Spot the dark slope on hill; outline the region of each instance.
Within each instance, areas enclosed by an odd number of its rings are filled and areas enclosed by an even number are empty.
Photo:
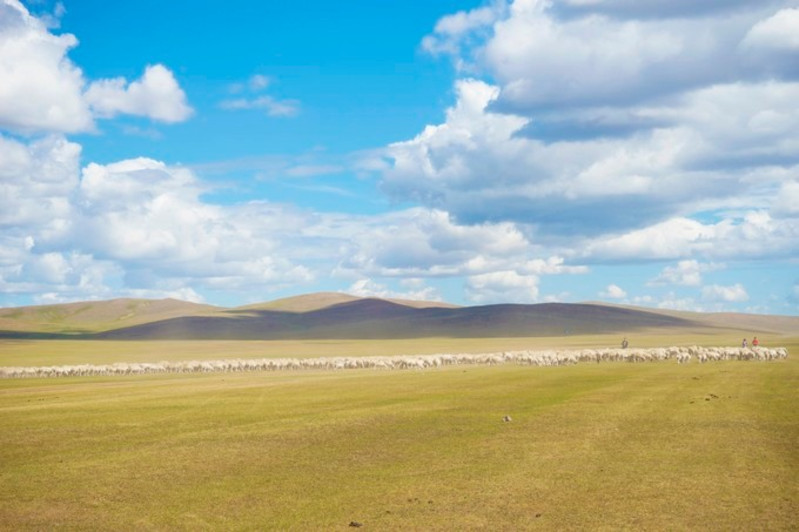
[[[235,309],[217,315],[180,317],[107,331],[94,336],[105,339],[285,339],[356,338],[473,337],[541,336],[569,334],[612,333],[654,328],[697,327],[697,322],[650,312],[583,304],[493,305],[473,307],[445,308],[438,307],[416,308],[377,299],[360,299],[306,312],[291,312],[256,309]]]

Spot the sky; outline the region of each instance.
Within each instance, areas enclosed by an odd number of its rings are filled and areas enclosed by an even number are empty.
[[[679,310],[799,315],[799,0],[425,0],[267,2],[255,0],[210,1],[0,0],[0,307],[125,297],[174,298],[229,307],[320,291],[379,297],[436,300],[465,305],[594,301]]]

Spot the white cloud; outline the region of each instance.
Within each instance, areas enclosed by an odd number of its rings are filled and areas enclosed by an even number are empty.
[[[706,311],[706,309],[692,297],[680,297],[672,292],[668,294],[656,304],[657,308],[666,309],[685,311],[700,312]]]
[[[598,237],[579,253],[585,258],[608,260],[634,260],[660,259],[664,260],[685,259],[695,256],[713,260],[760,259],[796,256],[799,251],[799,223],[794,219],[775,220],[765,211],[750,211],[741,213],[730,213],[720,222],[707,224],[684,218],[676,218],[619,236]]]
[[[502,303],[532,303],[537,301],[539,296],[539,278],[534,275],[522,275],[514,271],[494,271],[467,277],[466,294],[470,301],[477,304]]]
[[[435,26],[435,33],[441,35],[453,37],[463,36],[462,35],[477,28],[489,25],[496,21],[499,11],[500,4],[496,2],[491,6],[482,7],[467,11],[461,11],[454,14],[445,16],[440,19]]]
[[[676,265],[665,267],[661,273],[648,284],[655,285],[659,285],[663,284],[670,285],[693,286],[700,286],[702,283],[702,273],[719,269],[722,266],[715,264],[701,263],[694,259],[679,261]]]
[[[459,224],[513,222],[530,240],[566,257],[582,256],[597,259],[640,259],[680,259],[733,256],[745,244],[747,257],[796,252],[793,202],[780,198],[780,193],[793,194],[799,149],[799,85],[795,81],[795,68],[770,54],[738,49],[738,44],[758,21],[786,18],[781,2],[749,3],[635,2],[624,0],[558,3],[540,0],[520,0],[510,3],[497,3],[442,18],[421,46],[429,51],[451,54],[459,66],[469,64],[470,73],[491,76],[496,86],[471,78],[455,82],[456,100],[441,123],[428,125],[415,138],[389,145],[384,152],[389,168],[377,166],[383,190],[398,201],[410,201],[450,213]],[[745,210],[763,210],[771,217],[768,224],[758,224]]]
[[[496,2],[492,5],[443,17],[436,26],[433,33],[422,41],[422,48],[435,53],[450,53],[457,66],[468,65],[469,71],[485,71],[503,87],[500,104],[516,111],[603,104],[621,105],[670,93],[680,92],[698,85],[719,83],[736,76],[752,79],[775,74],[773,59],[738,53],[737,46],[752,31],[756,36],[761,32],[782,43],[793,28],[793,10],[786,9],[775,14],[775,6],[792,2],[635,2],[631,1],[557,2],[546,0],[518,0],[511,2]],[[778,76],[792,72],[791,64],[779,64]],[[767,27],[760,31],[758,21]]]
[[[258,74],[254,74],[245,82],[236,82],[229,85],[229,92],[233,94],[237,94],[248,91],[256,93],[264,90],[272,84],[272,79],[266,75]]]
[[[193,111],[187,103],[185,94],[169,69],[160,64],[147,66],[140,80],[133,81],[129,83],[123,78],[106,79],[94,82],[90,85],[86,93],[86,99],[97,116],[105,118],[111,118],[121,113],[130,115],[143,116],[162,122],[172,123],[184,121],[192,115]]]
[[[667,26],[632,20],[623,21],[594,16],[568,20],[559,20],[552,15],[550,2],[517,2],[512,3],[509,17],[496,23],[493,36],[481,51],[480,56],[485,65],[507,88],[505,99],[517,105],[538,105],[565,102],[579,102],[616,101],[636,95],[642,85],[647,84],[653,65],[667,65],[685,54],[685,35],[676,34]]]
[[[564,259],[558,256],[553,256],[547,259],[534,259],[528,262],[520,268],[527,273],[552,275],[555,274],[584,274],[589,272],[589,267],[581,265],[566,265]]]
[[[269,116],[278,117],[288,117],[295,116],[299,111],[299,102],[296,100],[279,100],[267,95],[264,95],[253,98],[242,98],[225,100],[220,103],[220,108],[228,110],[247,110],[251,109],[264,110]]]
[[[0,227],[6,235],[24,238],[31,234],[22,232],[18,228],[23,227],[49,238],[57,238],[67,230],[74,210],[68,198],[78,182],[80,146],[59,136],[49,136],[27,144],[0,136]]]
[[[286,175],[294,177],[307,177],[316,176],[341,172],[345,169],[343,166],[331,164],[297,164],[286,169]]]
[[[456,223],[444,212],[416,208],[385,215],[370,220],[362,218],[356,221],[362,225],[353,227],[347,250],[340,265],[341,270],[364,272],[371,276],[396,277],[437,277],[484,273],[495,269],[514,268],[527,271],[553,269],[569,270],[555,260],[541,264],[524,256],[533,250],[522,234],[511,224],[484,224],[476,226],[463,226]]]
[[[0,0],[0,113],[0,128],[26,134],[35,133],[72,133],[94,130],[94,118],[111,118],[121,113],[147,117],[164,122],[178,122],[187,119],[192,113],[183,91],[168,68],[159,64],[147,67],[141,79],[129,83],[123,78],[105,79],[92,82],[88,87],[82,71],[66,56],[79,42],[72,34],[53,35],[42,20],[31,15],[23,5],[15,0]]]
[[[413,139],[388,146],[384,152],[393,164],[382,172],[382,189],[397,199],[410,200],[450,213],[458,223],[512,222],[530,240],[556,250],[558,255],[606,260],[678,259],[789,256],[797,252],[796,238],[799,233],[793,197],[798,166],[780,166],[799,153],[799,115],[793,102],[799,99],[799,84],[785,82],[735,83],[688,91],[680,99],[637,110],[638,116],[666,125],[627,137],[572,140],[547,143],[519,134],[536,120],[490,111],[501,90],[478,80],[460,80],[456,85],[457,100],[442,124],[428,126]]]
[[[495,207],[496,202],[506,200],[501,187],[506,181],[518,179],[518,171],[513,171],[514,166],[526,171],[529,163],[518,159],[535,156],[534,150],[528,150],[524,140],[512,138],[514,132],[520,129],[528,120],[517,117],[484,112],[486,107],[498,94],[497,88],[476,80],[461,80],[455,84],[458,98],[455,106],[447,110],[447,119],[444,124],[427,127],[412,140],[393,144],[387,148],[386,154],[394,163],[383,175],[382,186],[385,191],[396,197],[415,200],[430,206],[444,208],[460,216],[473,210],[480,210],[485,203]],[[487,174],[496,179],[486,179]]]
[[[623,299],[627,297],[627,294],[622,288],[615,284],[611,284],[606,287],[606,289],[598,294],[601,298],[616,299]]]
[[[0,164],[3,191],[0,222],[4,226],[0,246],[0,288],[4,293],[57,295],[66,300],[137,294],[181,294],[194,300],[212,293],[268,293],[288,286],[305,285],[319,278],[354,279],[352,292],[412,299],[441,299],[440,293],[427,280],[468,274],[470,295],[477,300],[498,300],[504,295],[518,301],[536,299],[538,278],[543,275],[584,274],[587,268],[555,255],[543,255],[514,224],[505,222],[463,226],[441,211],[415,208],[370,216],[307,212],[285,205],[257,201],[228,205],[214,205],[202,200],[208,189],[189,169],[146,158],[129,159],[107,164],[90,163],[79,169],[80,146],[57,136],[26,143],[1,137]]]
[[[742,42],[742,46],[769,49],[799,50],[799,8],[789,8],[781,10],[769,17],[756,23],[747,33]]]
[[[799,169],[797,169],[795,180],[789,181],[784,181],[776,195],[776,199],[773,206],[775,216],[799,217]]]
[[[254,74],[250,79],[248,83],[250,90],[255,91],[259,91],[263,90],[268,87],[271,82],[270,78],[264,75],[258,74]]]
[[[58,132],[74,132],[90,130],[93,126],[92,115],[82,95],[84,81],[82,71],[66,57],[67,52],[79,43],[72,34],[52,35],[40,20],[30,15],[25,7],[15,0],[0,0],[0,78],[0,128],[23,132],[49,131]]]
[[[224,291],[276,290],[289,284],[309,282],[314,273],[300,262],[310,249],[322,254],[319,240],[302,238],[301,231],[317,222],[314,217],[287,207],[254,202],[227,207],[205,204],[200,197],[206,189],[189,170],[142,157],[105,165],[89,163],[79,176],[78,164],[79,146],[58,137],[47,138],[27,145],[0,137],[0,164],[2,195],[0,202],[2,233],[0,240],[0,289],[6,293],[58,293],[69,299],[126,294],[144,290],[165,294],[198,289]]]
[[[393,290],[386,286],[371,279],[364,278],[356,281],[350,285],[346,292],[353,295],[361,297],[375,297],[385,299],[401,299],[417,301],[441,301],[441,294],[433,287],[426,286],[422,280],[418,279],[404,280],[402,284],[402,290]]]
[[[421,43],[421,48],[427,52],[435,55],[440,54],[457,54],[462,48],[464,40],[468,40],[472,33],[482,31],[491,26],[506,10],[504,2],[495,0],[491,5],[481,7],[468,11],[460,11],[451,15],[444,16],[436,23],[433,34],[425,37]]]
[[[730,286],[714,285],[703,287],[702,292],[702,298],[705,300],[715,302],[723,302],[727,303],[732,302],[744,302],[749,300],[749,296],[745,288],[739,283]]]
[[[397,199],[414,201],[452,213],[462,223],[506,220],[529,225],[543,237],[575,234],[592,235],[636,230],[659,223],[702,226],[691,218],[694,212],[738,208],[754,202],[767,207],[777,196],[777,190],[796,180],[789,175],[778,176],[771,161],[789,160],[799,149],[799,115],[793,102],[799,99],[799,84],[771,82],[757,85],[730,84],[691,91],[669,107],[662,105],[637,110],[639,117],[669,125],[623,138],[597,138],[546,143],[523,135],[524,129],[536,124],[536,119],[491,112],[489,106],[499,98],[500,89],[476,80],[461,80],[456,84],[457,102],[447,112],[445,123],[428,126],[412,140],[392,144],[384,150],[392,165],[382,172],[382,189]],[[677,250],[662,250],[660,257],[674,257]],[[672,234],[663,236],[682,246]]]
[[[0,259],[0,292],[7,294],[31,294],[35,303],[58,302],[105,298],[123,295],[110,289],[109,285],[119,273],[119,269],[112,263],[105,261],[98,261],[89,255],[74,251],[36,253],[28,249],[16,248],[17,253],[11,265]],[[0,257],[3,257],[4,244],[12,242],[0,241]]]
[[[235,94],[247,91],[252,94],[236,98],[227,99],[220,102],[219,107],[223,109],[232,111],[241,110],[264,110],[268,116],[277,117],[291,117],[297,115],[300,110],[300,101],[293,99],[278,99],[270,95],[260,94],[273,84],[273,79],[261,74],[255,74],[245,83],[236,83],[231,86],[231,91]]]

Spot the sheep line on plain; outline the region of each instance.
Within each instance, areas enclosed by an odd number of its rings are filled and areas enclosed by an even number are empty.
[[[475,354],[442,354],[350,357],[298,358],[229,359],[196,361],[117,363],[96,365],[92,364],[28,367],[0,367],[0,378],[91,376],[126,375],[160,373],[192,373],[299,370],[307,369],[328,370],[360,369],[369,368],[379,370],[417,369],[434,368],[453,365],[492,365],[509,363],[534,366],[558,366],[589,362],[617,361],[624,362],[650,362],[675,360],[681,365],[695,360],[700,363],[728,360],[750,360],[769,361],[787,358],[787,348],[744,348],[691,346],[685,347],[563,350],[551,350],[537,351],[525,350]]]

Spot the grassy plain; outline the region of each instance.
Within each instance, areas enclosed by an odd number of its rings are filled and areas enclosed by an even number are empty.
[[[546,368],[512,366],[456,367],[422,371],[372,371],[251,373],[0,380],[0,526],[3,530],[80,529],[194,530],[217,529],[345,530],[353,520],[372,530],[566,529],[705,530],[795,530],[799,506],[799,359],[799,338],[774,341],[789,348],[792,357],[778,362],[728,362],[680,366],[673,362],[637,364],[613,363]],[[26,365],[112,361],[226,357],[209,347],[158,342],[65,344],[0,346],[0,365]],[[418,343],[315,343],[295,345],[255,342],[232,347],[231,356],[327,356],[457,351],[492,351],[517,347],[493,340],[430,340]],[[719,343],[720,338],[652,338],[635,338],[642,345]],[[616,338],[570,338],[571,346],[615,345]],[[559,339],[526,339],[528,348],[557,346]],[[76,352],[61,353],[67,344],[75,346]]]
[[[474,338],[447,338],[320,340],[266,340],[262,341],[226,340],[159,340],[135,341],[0,339],[0,366],[45,366],[89,363],[102,364],[117,362],[146,362],[223,359],[228,358],[268,358],[289,357],[293,358],[451,353],[479,353],[526,349],[620,347],[621,336],[616,334],[546,337]],[[709,333],[705,330],[695,331],[640,333],[630,337],[632,347],[649,347],[675,345],[721,345],[736,346],[747,333],[720,329]],[[771,338],[761,334],[764,345],[782,345],[782,338]]]

